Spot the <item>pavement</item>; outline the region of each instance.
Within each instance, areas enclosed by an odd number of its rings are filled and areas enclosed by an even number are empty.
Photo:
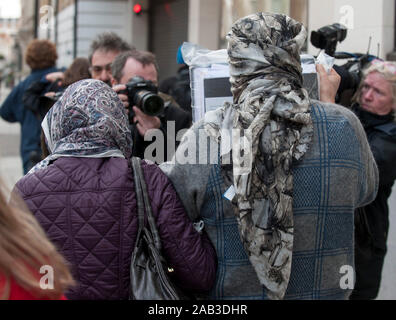
[[[8,123],[0,118],[0,176],[10,190],[14,185],[23,175],[22,166],[22,162],[19,156],[20,128],[19,124],[14,124]],[[396,183],[389,200],[390,212],[390,226],[388,242],[388,251],[385,260],[382,276],[381,288],[377,300],[396,300],[396,214]],[[9,92],[10,91],[3,88],[0,95],[0,105]]]

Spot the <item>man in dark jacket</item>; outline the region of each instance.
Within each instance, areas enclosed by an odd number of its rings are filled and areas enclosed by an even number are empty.
[[[395,116],[396,104],[394,99],[396,90],[396,63],[375,60],[364,72],[364,76],[355,98],[357,102],[352,109],[362,122],[369,143],[379,170],[379,188],[377,196],[374,201],[360,210],[357,218],[365,221],[360,221],[356,231],[356,281],[355,288],[350,299],[375,299],[378,294],[381,282],[381,275],[385,256],[387,249],[387,240],[389,225],[389,214],[388,201],[396,176],[396,168],[395,164],[396,154],[396,127]]]
[[[58,70],[55,67],[57,56],[56,48],[54,44],[47,40],[33,40],[28,46],[26,54],[26,62],[32,70],[31,74],[23,81],[18,84],[11,92],[0,108],[0,116],[5,120],[9,122],[19,122],[21,125],[21,143],[20,150],[23,163],[23,170],[25,174],[29,171],[32,166],[40,159],[41,152],[40,143],[40,135],[41,129],[39,120],[34,113],[25,106],[22,100],[25,91],[29,88],[31,84],[39,80],[47,74]]]
[[[165,104],[164,112],[157,117],[147,115],[141,110],[134,105],[132,109],[134,113],[133,121],[131,130],[134,140],[134,148],[133,152],[134,156],[151,160],[159,164],[172,158],[179,143],[183,129],[188,129],[191,125],[191,116],[186,112],[180,108],[173,98],[163,93],[159,93]],[[112,64],[113,89],[117,92],[125,107],[129,109],[129,100],[127,95],[121,92],[126,89],[125,85],[134,77],[139,76],[145,80],[151,81],[156,87],[158,84],[158,67],[155,57],[152,53],[136,50],[132,50],[118,55]],[[154,143],[150,140],[153,133],[156,138]],[[158,131],[150,131],[156,129]]]
[[[191,101],[191,92],[190,81],[189,66],[184,63],[178,70],[176,75],[166,79],[160,84],[159,89],[162,92],[168,94],[173,97],[183,110],[184,110],[192,115]]]

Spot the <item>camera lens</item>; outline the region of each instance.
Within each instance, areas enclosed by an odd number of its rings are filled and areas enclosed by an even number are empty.
[[[164,102],[162,98],[157,95],[153,93],[148,91],[142,90],[143,91],[139,91],[136,95],[136,106],[142,110],[145,114],[152,116],[156,116],[160,115],[163,111],[164,107]]]

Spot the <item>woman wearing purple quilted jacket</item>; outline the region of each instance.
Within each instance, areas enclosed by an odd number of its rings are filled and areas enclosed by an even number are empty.
[[[50,238],[71,265],[73,277],[78,284],[65,294],[70,299],[88,299],[105,300],[128,299],[130,291],[130,263],[138,229],[137,204],[134,188],[134,179],[130,163],[132,144],[127,115],[122,103],[115,92],[103,82],[95,80],[83,80],[70,86],[61,98],[48,113],[42,124],[48,148],[51,154],[34,168],[16,184],[15,189],[23,198]],[[196,231],[174,189],[168,179],[156,165],[142,161],[142,168],[159,234],[162,240],[163,254],[174,270],[174,279],[177,284],[188,292],[197,293],[210,290],[214,282],[216,270],[216,257],[214,249],[206,236]]]

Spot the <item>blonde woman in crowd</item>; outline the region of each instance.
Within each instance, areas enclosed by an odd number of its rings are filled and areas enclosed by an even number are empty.
[[[24,204],[22,199],[13,194],[11,204],[7,203],[6,192],[2,183],[0,181],[0,300],[66,300],[63,294],[67,287],[73,286],[73,281],[67,265],[63,257],[59,254],[54,246],[48,239],[43,231],[31,213]]]

